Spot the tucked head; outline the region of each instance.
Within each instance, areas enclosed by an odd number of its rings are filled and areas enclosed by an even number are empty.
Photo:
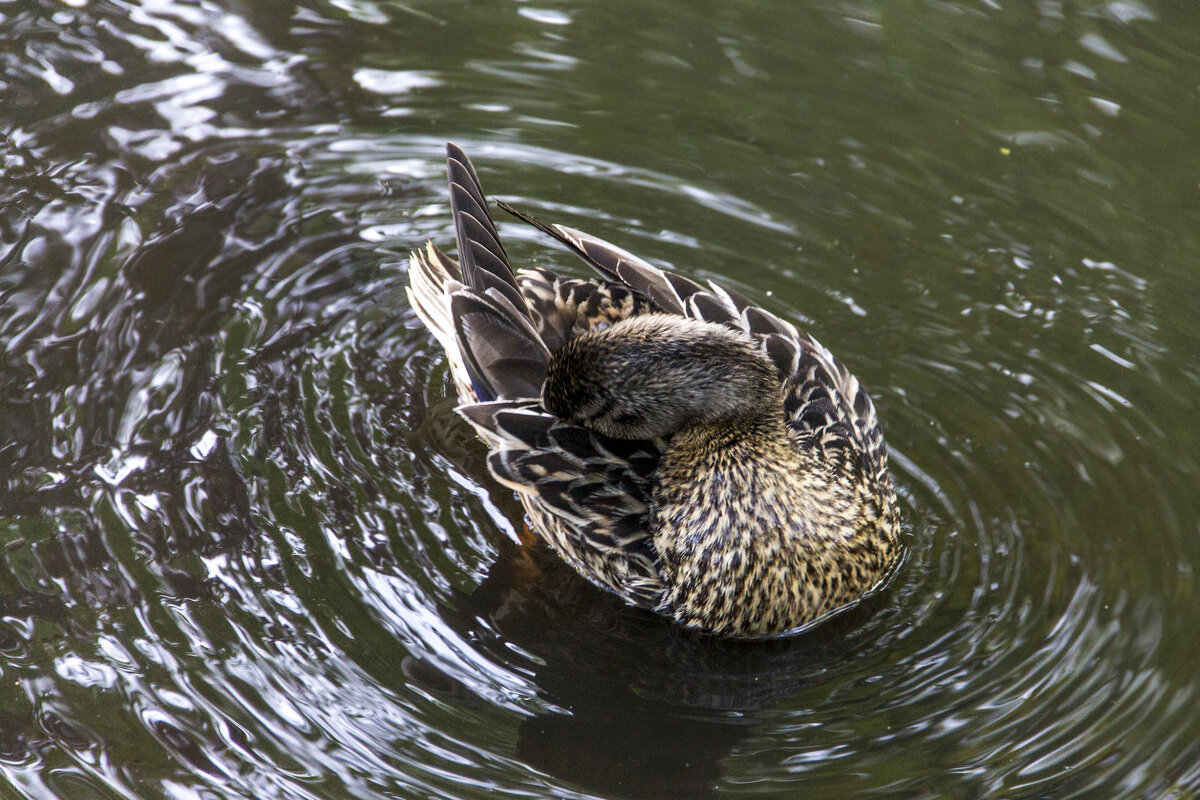
[[[749,336],[723,325],[663,314],[636,316],[569,341],[552,356],[542,394],[543,406],[559,417],[616,438],[651,438],[667,435],[690,426],[768,413],[778,405],[780,390],[776,369]]]

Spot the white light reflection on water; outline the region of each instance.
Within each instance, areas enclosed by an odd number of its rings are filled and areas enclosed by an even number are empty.
[[[236,798],[813,796],[1186,797],[1200,789],[1195,638],[1198,347],[1195,190],[1200,36],[1182,4],[1107,3],[725,6],[712,15],[686,5],[438,6],[359,2],[240,6],[167,2],[108,5],[34,1],[6,6],[0,32],[0,519],[0,772],[14,797]],[[451,411],[442,355],[403,302],[405,252],[428,238],[451,247],[441,156],[447,138],[468,147],[490,191],[553,221],[579,226],[691,275],[732,285],[806,327],[842,356],[877,397],[906,514],[910,558],[885,595],[794,640],[746,647],[694,637],[614,603],[544,555],[519,549],[520,505],[487,478],[480,446]],[[518,224],[499,220],[512,256],[583,274],[581,266]]]

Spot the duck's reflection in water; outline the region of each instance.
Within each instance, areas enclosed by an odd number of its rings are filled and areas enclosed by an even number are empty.
[[[543,547],[506,544],[481,586],[444,611],[447,622],[498,660],[511,659],[514,647],[533,658],[539,698],[548,709],[520,723],[515,756],[530,767],[599,795],[630,798],[714,797],[723,777],[726,759],[757,730],[774,706],[829,678],[828,665],[846,657],[853,646],[845,634],[869,616],[879,600],[872,600],[796,637],[764,641],[733,641],[692,633],[652,613],[635,610],[587,583]],[[407,677],[441,693],[470,693],[429,663],[411,658],[404,664]]]

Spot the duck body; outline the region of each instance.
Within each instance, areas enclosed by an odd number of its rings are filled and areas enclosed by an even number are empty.
[[[725,636],[758,637],[795,632],[879,590],[900,553],[898,512],[886,462],[886,449],[872,402],[855,378],[815,339],[730,291],[667,273],[606,242],[562,226],[549,226],[503,206],[564,244],[600,273],[595,281],[564,278],[543,269],[513,270],[491,219],[475,171],[461,149],[450,143],[447,162],[460,261],[456,263],[431,244],[410,257],[410,303],[445,348],[464,416],[489,445],[489,471],[519,494],[534,529],[582,576],[634,605],[668,616],[686,627]]]

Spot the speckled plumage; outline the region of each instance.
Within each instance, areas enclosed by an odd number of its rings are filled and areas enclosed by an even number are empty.
[[[519,493],[534,528],[580,574],[632,604],[661,613],[692,629],[748,638],[790,632],[856,602],[880,587],[900,552],[898,515],[882,436],[872,402],[853,376],[817,340],[732,292],[667,273],[606,242],[562,226],[548,226],[503,206],[566,245],[601,274],[597,281],[563,278],[541,268],[514,271],[501,244],[473,168],[463,151],[450,143],[447,162],[460,261],[456,263],[431,244],[411,257],[409,298],[415,310],[445,348],[464,416],[490,447],[488,466],[496,478]]]

